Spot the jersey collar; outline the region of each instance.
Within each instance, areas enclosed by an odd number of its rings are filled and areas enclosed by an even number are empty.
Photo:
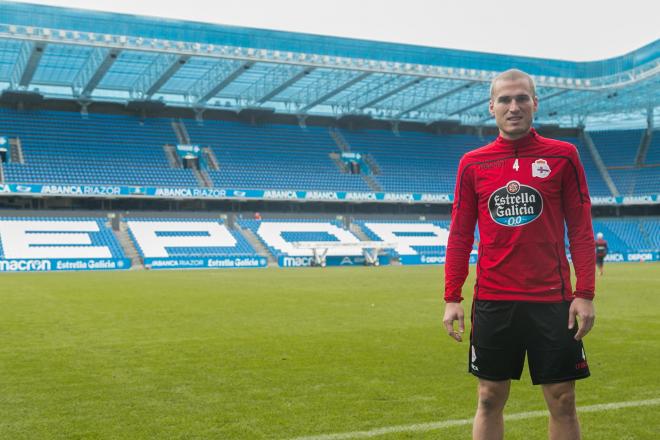
[[[530,128],[530,130],[527,135],[515,140],[509,140],[504,138],[499,134],[495,142],[500,145],[504,146],[508,146],[517,148],[525,146],[532,142],[537,138],[538,134],[534,128]]]

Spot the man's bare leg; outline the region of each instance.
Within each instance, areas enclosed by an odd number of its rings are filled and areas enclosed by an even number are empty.
[[[578,440],[581,438],[579,421],[577,416],[575,398],[575,381],[570,381],[561,383],[542,385],[543,392],[550,413],[549,424],[549,431],[548,436],[550,440]]]
[[[503,410],[509,395],[510,385],[510,380],[500,381],[492,381],[479,379],[478,392],[478,404],[473,426],[473,440],[502,440],[504,435],[504,431]]]

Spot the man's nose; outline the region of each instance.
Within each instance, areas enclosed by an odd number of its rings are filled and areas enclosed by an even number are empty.
[[[520,108],[518,104],[516,99],[512,99],[509,105],[509,111],[512,112],[516,112],[520,110]]]

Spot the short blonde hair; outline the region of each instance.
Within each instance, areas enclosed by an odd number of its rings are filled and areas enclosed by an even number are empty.
[[[536,97],[536,89],[534,81],[532,77],[528,74],[518,69],[509,69],[499,74],[492,80],[490,88],[490,96],[492,100],[493,94],[496,83],[501,80],[509,80],[507,81],[515,80],[523,78],[528,80],[531,89],[532,97]]]

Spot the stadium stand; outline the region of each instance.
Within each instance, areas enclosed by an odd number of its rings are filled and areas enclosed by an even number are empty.
[[[660,130],[655,130],[657,131],[653,131],[651,140],[646,156],[645,165],[650,166],[660,166]]]
[[[326,127],[308,127],[304,129],[297,126],[274,124],[254,126],[248,124],[223,121],[205,121],[203,127],[189,121],[186,125],[192,143],[210,145],[219,161],[220,169],[207,171],[215,186],[240,189],[279,189],[298,190],[371,191],[360,175],[342,174],[329,155],[338,152],[339,148],[331,137]]]
[[[272,255],[276,257],[285,256],[311,256],[313,253],[312,249],[305,249],[293,247],[292,242],[299,241],[311,242],[318,241],[326,241],[334,243],[359,243],[359,238],[349,231],[337,220],[321,220],[307,219],[249,220],[238,220],[240,226],[251,230],[256,234]],[[339,249],[328,249],[328,256],[357,256],[362,255],[362,250],[356,247],[346,247]]]
[[[347,230],[343,221],[318,218],[285,218],[260,220],[236,219],[237,229],[229,229],[221,219],[195,218],[174,218],[166,217],[128,217],[124,219],[129,235],[143,262],[148,266],[155,260],[165,261],[160,267],[170,268],[167,262],[177,262],[171,267],[222,267],[208,264],[187,265],[181,259],[202,259],[217,258],[221,261],[236,259],[263,259],[263,263],[245,263],[246,267],[264,267],[266,254],[259,255],[245,233],[251,231],[276,260],[282,257],[308,257],[313,255],[313,249],[295,247],[294,242],[315,242],[357,244],[365,240],[392,243],[396,246],[382,252],[406,264],[443,263],[450,224],[448,220],[417,220],[377,217],[355,219]],[[84,259],[125,259],[128,253],[107,225],[105,219],[96,217],[31,217],[9,216],[0,219],[0,262],[21,259],[27,261],[39,259],[63,260]],[[636,218],[600,218],[593,221],[594,232],[602,232],[608,242],[611,254],[652,253],[656,256],[660,249],[660,217],[640,217]],[[334,257],[362,257],[362,248],[349,246],[328,249],[328,255]],[[240,263],[226,263],[228,267],[239,267]]]
[[[660,218],[651,217],[653,218],[601,218],[593,220],[594,231],[603,233],[605,238],[608,242],[610,252],[633,252],[656,251],[660,250],[660,241],[659,237],[660,227]]]
[[[389,220],[391,221],[361,219],[355,221],[370,239],[397,243],[397,247],[388,251],[393,257],[404,255],[445,255],[447,241],[449,229],[449,221],[413,221]]]
[[[642,230],[645,236],[647,237],[650,244],[650,248],[653,250],[660,250],[660,218],[650,218],[646,219],[640,220],[642,226]]]
[[[609,131],[598,131],[590,132],[590,136],[597,147],[603,161],[607,167],[632,166],[635,164],[635,158],[642,136],[643,130],[611,130]]]
[[[385,191],[406,192],[453,193],[456,169],[461,156],[467,151],[488,142],[476,136],[466,135],[435,135],[427,133],[401,132],[397,135],[390,131],[376,130],[350,131],[342,129],[342,134],[349,144],[352,151],[371,154],[380,169],[380,173],[373,177]]]
[[[560,140],[574,144],[577,148],[584,168],[589,190],[591,196],[602,196],[607,197],[612,195],[597,167],[591,154],[588,150],[578,138],[560,138]]]
[[[169,120],[162,118],[147,118],[143,120],[129,116],[91,114],[85,119],[78,113],[58,111],[18,111],[0,108],[0,133],[10,139],[20,139],[24,163],[10,162],[3,164],[5,182],[27,184],[78,184],[177,187],[199,187],[200,183],[190,169],[172,168],[162,146],[177,144],[177,138]],[[183,120],[192,143],[211,147],[219,163],[219,170],[206,170],[215,187],[239,189],[345,191],[374,191],[361,175],[347,174],[330,155],[341,150],[326,127],[268,124],[256,126],[239,122],[208,120],[201,125],[191,120]],[[471,135],[437,135],[428,133],[404,131],[369,130],[339,130],[351,150],[367,156],[376,170],[371,176],[382,191],[452,194],[458,160],[467,151],[490,140]],[[591,134],[621,195],[656,194],[660,185],[660,136],[654,136],[648,151],[645,167],[634,166],[636,148],[642,135],[640,130],[596,132]],[[577,138],[563,138],[577,146],[580,152],[592,196],[612,196],[590,154]]]
[[[106,258],[123,259],[126,255],[110,229],[105,223],[105,219],[101,219],[93,217],[1,217],[0,222],[0,259],[61,259]]]
[[[655,132],[647,152],[645,164],[635,164],[636,156],[643,134],[643,130],[611,130],[605,131],[590,132],[590,136],[598,149],[612,179],[621,195],[626,196],[654,194],[660,191],[660,140],[655,136],[659,132]]]
[[[25,163],[4,163],[5,181],[32,184],[68,184],[182,186],[195,187],[200,186],[190,169],[171,169],[163,150],[165,144],[176,145],[177,139],[167,119],[147,118],[142,121],[135,117],[112,115],[91,114],[85,119],[78,113],[58,111],[17,111],[0,108],[0,133],[7,137],[20,139]]]
[[[143,218],[130,217],[125,219],[129,233],[139,253],[142,258],[212,257],[219,257],[256,256],[256,251],[239,232],[229,230],[221,220],[196,219],[188,218]]]

